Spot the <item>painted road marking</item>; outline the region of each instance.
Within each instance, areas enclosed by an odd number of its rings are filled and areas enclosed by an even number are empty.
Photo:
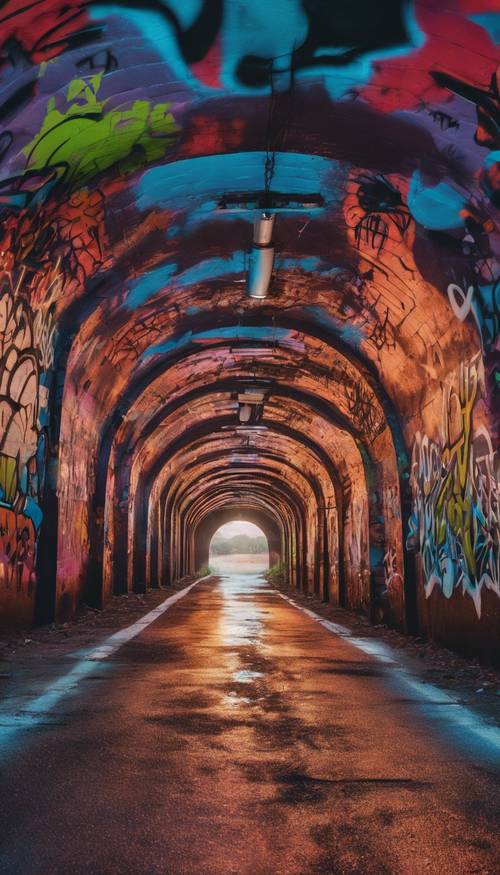
[[[439,687],[415,677],[400,661],[395,650],[382,642],[361,638],[355,635],[346,627],[328,620],[311,610],[297,603],[291,598],[276,590],[280,597],[331,633],[345,639],[349,644],[387,666],[386,676],[415,697],[420,709],[426,717],[437,724],[440,730],[445,732],[447,741],[454,741],[476,756],[494,763],[500,768],[500,729],[458,701]]]
[[[68,694],[75,692],[81,679],[96,671],[96,663],[102,663],[125,644],[134,638],[177,602],[190,592],[202,580],[208,579],[210,575],[196,581],[168,598],[132,625],[113,634],[100,645],[83,654],[73,669],[50,684],[41,694],[14,713],[7,713],[0,711],[0,752],[10,742],[19,730],[30,729],[39,725],[52,725],[46,715]]]

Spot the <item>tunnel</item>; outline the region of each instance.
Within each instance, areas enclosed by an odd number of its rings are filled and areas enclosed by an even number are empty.
[[[84,607],[105,612],[116,597],[175,587],[208,565],[210,541],[220,526],[237,519],[258,525],[268,540],[270,565],[284,568],[286,588],[389,627],[489,662],[497,660],[500,631],[499,474],[499,149],[498,30],[484,2],[330,3],[289,0],[266,12],[262,2],[210,0],[111,3],[6,0],[0,12],[1,71],[0,198],[0,413],[0,628],[5,631],[68,621]]]
[[[0,875],[500,875],[500,8],[498,0],[0,0],[0,787]]]

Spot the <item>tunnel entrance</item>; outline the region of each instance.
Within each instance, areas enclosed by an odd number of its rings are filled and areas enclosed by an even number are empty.
[[[269,568],[269,546],[267,538],[263,531],[256,524],[243,520],[234,520],[220,526],[214,534],[211,540],[209,550],[209,569],[215,573],[227,573],[234,572],[248,574],[266,572]]]

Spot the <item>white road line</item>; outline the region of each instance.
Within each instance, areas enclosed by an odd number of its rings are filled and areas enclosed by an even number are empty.
[[[440,729],[445,731],[448,741],[450,737],[476,756],[484,758],[500,767],[500,729],[435,685],[421,680],[402,664],[395,649],[381,642],[355,636],[348,628],[330,621],[276,590],[277,594],[291,605],[330,632],[345,640],[349,644],[387,666],[387,678],[395,681],[413,696],[427,718],[440,725]],[[449,708],[438,707],[444,705],[454,706]]]
[[[121,630],[109,637],[104,643],[93,650],[86,657],[87,660],[98,661],[106,659],[120,648],[124,644],[131,640],[139,634],[148,626],[169,609],[174,604],[182,598],[198,583],[207,578],[201,578],[192,584],[174,594],[129,627]]]
[[[47,715],[67,694],[75,692],[80,680],[89,674],[96,671],[95,663],[103,662],[126,643],[133,639],[178,601],[190,592],[202,580],[208,579],[209,575],[196,581],[168,598],[132,625],[113,634],[100,645],[83,654],[82,657],[70,671],[50,684],[40,695],[15,712],[6,712],[0,708],[0,750],[6,746],[7,742],[11,742],[18,730],[29,729],[40,724],[50,725],[50,721],[46,720]]]

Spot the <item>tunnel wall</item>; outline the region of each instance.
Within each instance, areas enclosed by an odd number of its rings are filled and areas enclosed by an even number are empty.
[[[31,625],[39,602],[47,602],[44,616],[69,616],[85,601],[98,606],[131,587],[137,565],[144,567],[143,587],[151,581],[151,531],[163,523],[139,472],[129,476],[138,439],[125,466],[115,435],[151,362],[190,345],[199,350],[228,341],[226,310],[236,315],[240,335],[256,348],[247,358],[247,378],[256,373],[262,346],[306,348],[305,336],[316,330],[343,350],[383,396],[387,431],[378,431],[373,403],[355,381],[343,395],[330,374],[315,376],[320,356],[303,354],[318,386],[330,385],[332,409],[348,404],[353,418],[336,422],[359,443],[362,462],[350,457],[350,492],[323,534],[321,509],[308,504],[296,539],[302,554],[293,561],[306,591],[322,590],[351,609],[369,613],[377,600],[377,617],[404,628],[411,552],[415,567],[416,626],[421,633],[462,651],[488,658],[497,654],[500,597],[498,413],[499,256],[498,55],[493,18],[475,3],[380,4],[374,17],[364,4],[356,23],[340,3],[334,19],[318,20],[320,5],[291,2],[290,34],[285,38],[279,14],[271,12],[255,27],[259,13],[243,2],[239,25],[230,4],[204,28],[190,30],[177,2],[170,3],[164,49],[153,36],[154,12],[127,4],[114,10],[46,0],[29,7],[7,0],[3,8],[0,62],[5,89],[0,146],[0,628]],[[282,220],[282,246],[273,296],[261,327],[243,323],[259,306],[242,298],[249,223],[239,217],[230,228],[209,212],[227,183],[260,185],[269,108],[269,46],[281,59],[291,52],[295,108],[288,106],[284,71],[271,84],[285,116],[296,113],[269,145],[281,159],[283,185],[304,181],[324,195],[324,208]],[[357,50],[358,62],[343,56],[335,34],[342,19]],[[144,422],[169,399],[161,394],[133,411]],[[304,337],[275,321],[292,313],[304,327]],[[329,581],[325,586],[320,556],[328,543]],[[222,371],[232,347],[213,356]],[[153,450],[140,457],[142,466],[154,465]]]

